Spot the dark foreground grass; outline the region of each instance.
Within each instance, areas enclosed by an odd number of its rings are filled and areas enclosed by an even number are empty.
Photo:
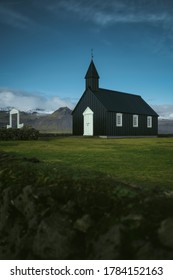
[[[80,176],[81,170],[84,172],[90,171],[90,173],[101,172],[115,178],[119,181],[135,186],[154,187],[168,189],[173,187],[173,138],[152,138],[130,139],[109,139],[87,138],[78,138],[68,137],[66,138],[58,138],[47,141],[31,141],[1,142],[1,150],[12,153],[15,155],[23,157],[36,157],[47,164],[52,164],[54,168],[58,168],[59,164],[63,165],[64,173],[69,172],[67,167],[71,168],[77,176]]]
[[[0,163],[0,259],[173,259],[173,243],[172,239],[173,233],[173,176],[172,172],[173,158],[173,139],[169,138],[135,139],[117,139],[77,138],[69,137],[49,140],[1,142]]]

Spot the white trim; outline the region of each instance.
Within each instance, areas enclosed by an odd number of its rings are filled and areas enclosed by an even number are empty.
[[[94,113],[88,106],[83,113],[83,136],[93,136],[93,115]]]
[[[152,116],[147,116],[147,128],[152,128]]]
[[[93,115],[94,114],[92,110],[88,107],[87,107],[83,113],[83,115],[92,114]]]
[[[118,127],[122,127],[122,115],[124,114],[120,113],[116,113],[116,126]]]
[[[10,111],[9,120],[9,125],[7,125],[7,129],[10,128],[12,128],[12,115],[17,114],[17,128],[21,128],[25,125],[22,123],[21,125],[20,123],[19,110],[18,110],[14,108]]]
[[[138,115],[133,115],[133,127],[138,127]]]
[[[10,111],[11,116],[13,114],[19,114],[19,110],[18,110],[14,108]]]

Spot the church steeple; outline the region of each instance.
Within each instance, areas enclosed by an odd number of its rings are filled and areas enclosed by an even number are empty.
[[[96,91],[99,89],[99,76],[93,61],[93,57],[89,66],[89,67],[85,76],[86,82],[86,89],[90,88],[91,90]]]

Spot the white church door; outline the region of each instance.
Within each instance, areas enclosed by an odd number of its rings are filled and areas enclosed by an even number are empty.
[[[92,110],[88,107],[87,107],[85,111],[83,113],[84,124],[84,128],[83,135],[86,136],[93,136],[93,114],[94,114]]]

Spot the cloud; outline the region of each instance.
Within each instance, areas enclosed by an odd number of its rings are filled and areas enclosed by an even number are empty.
[[[44,5],[50,12],[58,18],[65,19],[69,19],[73,18],[78,19],[79,23],[84,22],[91,25],[94,31],[94,27],[99,31],[105,28],[118,24],[133,24],[135,27],[139,24],[143,24],[151,26],[155,28],[159,28],[159,37],[156,29],[155,35],[153,31],[152,34],[149,38],[150,42],[149,45],[153,45],[153,52],[160,53],[160,52],[168,54],[172,56],[173,46],[172,48],[173,36],[173,20],[172,13],[173,5],[172,1],[168,0],[125,0],[109,0],[105,1],[95,0],[45,0]]]
[[[152,105],[152,107],[158,114],[160,119],[173,119],[173,104],[164,104],[162,105]]]
[[[23,28],[33,27],[38,19],[37,17],[35,23],[31,16],[32,11],[34,8],[39,9],[38,12],[42,13],[44,9],[51,12],[57,16],[64,16],[65,19],[69,18],[73,16],[83,21],[92,22],[97,25],[102,26],[106,26],[111,24],[122,23],[151,23],[155,24],[160,23],[169,24],[171,27],[172,21],[172,5],[171,1],[167,0],[139,0],[108,0],[106,1],[94,0],[41,0],[33,1],[29,2],[28,16],[21,10],[20,3],[24,3],[24,1],[17,1],[15,2],[1,2],[0,7],[0,18],[1,22],[5,23],[14,27]]]
[[[70,98],[62,98],[58,96],[54,96],[47,98],[46,99],[43,92],[42,94],[23,92],[25,91],[7,90],[1,89],[0,92],[0,105],[1,109],[9,107],[13,107],[22,111],[27,111],[31,110],[40,109],[46,112],[50,112],[50,113],[56,110],[61,107],[68,107],[73,110],[74,105]]]
[[[2,5],[0,7],[0,20],[1,22],[6,24],[15,28],[24,29],[33,28],[36,24],[33,19],[23,14],[17,10],[13,8],[6,7]]]
[[[11,107],[15,108],[21,111],[33,111],[37,109],[43,110],[44,112],[51,113],[57,110],[58,108],[63,107],[67,107],[71,109],[73,109],[78,101],[79,100],[73,100],[69,98],[62,98],[59,96],[52,96],[48,98],[45,97],[45,93],[31,93],[24,91],[19,91],[7,89],[0,89],[0,109]],[[154,110],[158,113],[160,119],[173,119],[173,104],[164,104],[162,105],[151,105]]]
[[[142,1],[136,0],[131,1],[127,0],[110,0],[106,1],[94,0],[59,0],[61,1],[50,0],[52,1],[46,2],[49,9],[55,13],[59,13],[65,11],[72,15],[72,14],[76,15],[81,19],[87,21],[92,21],[96,24],[104,26],[115,23],[156,23],[172,21],[172,16],[169,11],[169,5],[171,5],[170,1],[166,1],[158,0],[151,0],[153,1],[145,0]]]
[[[173,22],[171,10],[173,4],[168,0],[130,0],[109,0],[105,1],[95,0],[40,0],[29,2],[28,10],[26,16],[26,10],[22,10],[19,4],[25,1],[16,1],[13,6],[11,1],[0,4],[0,21],[11,26],[23,29],[37,27],[46,26],[43,22],[39,26],[39,16],[45,13],[45,9],[55,15],[57,19],[62,18],[68,21],[72,17],[81,21],[92,23],[100,27],[105,27],[112,24],[123,23],[121,24],[130,23],[139,23],[162,24],[163,27],[169,34],[172,38],[172,26]],[[38,12],[38,16],[33,19],[32,9]],[[47,17],[44,17],[44,21],[51,18],[47,14]],[[168,26],[170,30],[167,30]]]
[[[19,91],[7,89],[0,89],[0,109],[11,107],[13,107],[20,110],[21,111],[27,111],[39,109],[43,110],[45,112],[51,113],[61,107],[67,107],[71,109],[73,109],[78,100],[73,100],[69,98],[62,98],[59,96],[52,96],[48,98],[45,97],[45,93],[31,93],[23,91]],[[162,105],[152,105],[152,107],[158,114],[160,119],[173,119],[173,104],[164,104]]]

